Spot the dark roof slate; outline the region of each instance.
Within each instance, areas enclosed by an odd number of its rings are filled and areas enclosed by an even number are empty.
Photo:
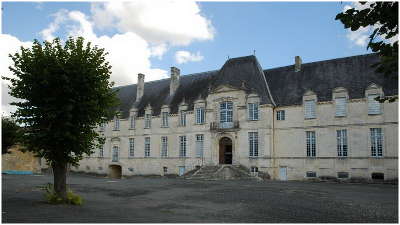
[[[338,87],[344,87],[348,92],[350,99],[361,98],[365,97],[365,91],[368,86],[374,83],[382,87],[384,94],[389,96],[393,95],[397,95],[398,91],[397,82],[396,76],[386,77],[382,74],[376,73],[374,68],[370,67],[380,60],[376,54],[368,54],[309,63],[301,64],[301,72],[295,72],[294,65],[265,70],[264,72],[273,97],[278,106],[301,105],[303,96],[306,91],[310,90],[316,93],[318,101],[328,101],[332,100],[332,90]]]
[[[370,66],[379,60],[376,54],[370,54],[302,64],[300,72],[294,72],[294,65],[265,70],[262,69],[255,56],[248,56],[230,59],[218,70],[180,76],[180,85],[173,96],[169,96],[169,90],[170,78],[144,83],[144,94],[141,100],[135,103],[136,97],[136,84],[129,85],[114,88],[119,90],[117,95],[121,103],[115,110],[121,112],[121,118],[128,118],[130,109],[134,106],[138,109],[138,116],[143,116],[145,108],[149,103],[153,110],[153,115],[159,115],[163,105],[169,105],[171,113],[177,113],[179,105],[183,100],[188,106],[188,110],[193,110],[195,101],[200,98],[205,99],[208,95],[210,90],[224,84],[239,88],[245,87],[246,92],[257,93],[261,99],[261,104],[271,104],[279,106],[296,105],[302,104],[302,97],[307,90],[311,90],[316,93],[319,101],[331,101],[333,88],[342,87],[347,89],[350,99],[363,97],[366,89],[372,82],[382,87],[385,95],[398,95],[397,82],[374,72]]]

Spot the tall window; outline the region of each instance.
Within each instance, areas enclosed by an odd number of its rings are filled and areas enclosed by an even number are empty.
[[[182,110],[180,112],[180,126],[186,126],[186,112]]]
[[[151,114],[146,114],[145,117],[145,128],[150,128],[151,126]]]
[[[200,107],[196,109],[196,124],[201,124],[205,123],[205,112],[203,107]]]
[[[145,137],[145,150],[144,154],[145,152],[145,157],[150,157],[150,137]]]
[[[167,157],[168,155],[168,138],[166,136],[162,136],[161,139],[161,157]]]
[[[342,97],[338,98],[335,98],[336,111],[335,114],[336,117],[342,117],[346,116],[346,109],[347,103],[346,98]]]
[[[162,127],[168,127],[168,112],[162,112]]]
[[[187,142],[186,136],[179,136],[180,141],[179,156],[182,157],[186,157],[186,143],[187,145],[186,140]]]
[[[228,123],[232,123],[233,121],[233,103],[229,101],[225,101],[227,102],[222,102],[220,105],[220,122],[221,124]]]
[[[119,158],[119,150],[118,146],[113,146],[112,157],[112,161],[114,162],[118,162]]]
[[[101,145],[99,148],[99,157],[104,157],[104,145]]]
[[[197,134],[196,137],[196,156],[199,157],[203,157],[204,140],[204,135],[202,134]]]
[[[129,157],[134,157],[134,138],[129,138]]]
[[[120,125],[120,121],[118,117],[115,117],[114,120],[114,130],[119,130]]]
[[[258,132],[250,132],[248,133],[249,137],[249,156],[252,157],[258,157]]]
[[[374,94],[371,95],[368,95],[368,114],[371,115],[376,115],[381,113],[380,104],[379,102],[374,99],[380,95]]]
[[[277,120],[285,120],[285,110],[278,110],[276,116],[277,114]]]
[[[257,120],[259,119],[258,104],[256,103],[249,103],[248,106],[248,119],[251,120]]]
[[[100,131],[103,132],[105,131],[105,128],[106,124],[105,123],[101,123],[100,126]]]
[[[134,129],[135,127],[135,116],[133,115],[131,116],[130,117],[130,129]]]
[[[348,156],[348,152],[347,135],[347,130],[343,129],[345,130],[337,130],[337,148],[338,156],[341,157],[346,157]]]
[[[306,140],[307,156],[310,157],[315,157],[316,155],[316,144],[315,131],[306,131]]]
[[[315,107],[316,107],[315,100],[308,100],[304,102],[304,107],[305,119],[311,119],[316,118]]]
[[[371,156],[378,157],[384,156],[383,155],[383,137],[382,128],[370,128],[371,140]]]

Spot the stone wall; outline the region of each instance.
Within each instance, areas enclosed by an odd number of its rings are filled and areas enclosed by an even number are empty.
[[[31,152],[21,152],[18,145],[14,145],[16,146],[12,146],[9,150],[9,153],[5,154],[2,155],[2,171],[7,171],[11,170],[18,171],[30,171],[34,173],[40,173],[41,171],[40,162],[40,158],[35,157],[33,153]]]

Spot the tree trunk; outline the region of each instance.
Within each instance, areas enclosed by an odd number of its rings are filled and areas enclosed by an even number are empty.
[[[67,164],[61,163],[56,163],[53,165],[54,185],[54,189],[57,195],[66,201],[67,197],[66,182]]]

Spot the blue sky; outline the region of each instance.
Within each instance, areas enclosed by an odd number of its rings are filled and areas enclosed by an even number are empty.
[[[21,44],[28,46],[33,39],[45,40],[57,36],[64,40],[69,33],[75,36],[81,35],[109,51],[113,74],[112,79],[119,85],[135,83],[138,71],[146,74],[146,81],[168,77],[169,67],[176,66],[181,69],[181,74],[188,74],[219,69],[229,57],[238,57],[253,54],[253,50],[264,69],[294,64],[294,56],[300,55],[304,63],[369,53],[366,48],[366,33],[346,31],[342,24],[333,18],[345,7],[356,3],[336,2],[198,2],[181,1],[170,4],[170,1],[136,1],[125,3],[55,2],[3,2],[1,45],[8,51],[16,51]],[[5,71],[7,66],[4,62],[0,67],[0,72]],[[3,52],[0,58],[7,57]]]

